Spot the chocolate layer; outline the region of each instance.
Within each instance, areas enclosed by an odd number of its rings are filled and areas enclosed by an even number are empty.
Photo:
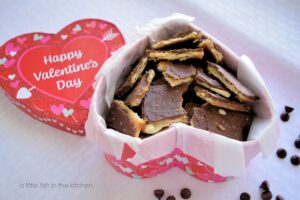
[[[224,68],[217,64],[216,63],[208,62],[208,71],[215,77],[225,85],[228,89],[234,93],[241,102],[251,102],[257,100],[258,98],[251,90],[246,87],[230,73],[224,69]]]
[[[200,107],[201,105],[202,104],[193,103],[189,102],[191,103],[186,103],[184,107],[186,111],[187,112],[189,117],[192,117],[192,112],[194,107]]]
[[[164,78],[161,78],[157,79],[153,81],[152,81],[151,85],[161,85],[168,84]]]
[[[164,61],[160,61],[158,64],[158,70],[162,72],[165,79],[169,84],[173,87],[183,84],[189,83],[193,81],[196,73],[196,69],[195,68],[192,64],[188,64],[177,62]]]
[[[208,103],[215,106],[224,108],[237,111],[244,112],[248,112],[250,111],[251,107],[245,104],[233,101],[231,101],[218,95],[211,92],[201,87],[196,85],[194,88],[196,95],[207,102]]]
[[[243,130],[251,124],[252,120],[252,116],[246,113],[239,112],[220,108],[207,104],[200,107],[193,108],[193,114],[190,124],[195,127],[202,129],[218,134],[234,139],[242,141],[243,139]]]
[[[183,93],[187,90],[188,86],[187,85],[183,85],[179,86],[173,88],[167,84],[163,85],[152,85],[149,90],[147,96],[146,96],[142,107],[143,117],[145,119],[149,122],[153,122],[182,115],[186,115],[187,114],[183,107],[182,106],[183,99],[182,97]]]
[[[202,69],[197,69],[197,73],[196,74],[195,79],[197,83],[198,84],[205,88],[217,93],[227,98],[229,98],[231,95],[231,93],[219,83],[219,82],[212,78],[201,70]]]
[[[194,66],[191,64],[179,63],[178,61],[177,63],[167,62],[166,65],[166,74],[167,74],[172,77],[172,78],[177,79],[185,78],[194,76],[196,74],[196,70]]]
[[[121,101],[117,100],[113,100],[113,101],[108,112],[107,119],[106,117],[107,126],[116,130],[122,133],[133,136],[134,137],[139,137],[139,135],[142,129],[145,125],[145,121],[142,119],[134,112],[129,108]]]

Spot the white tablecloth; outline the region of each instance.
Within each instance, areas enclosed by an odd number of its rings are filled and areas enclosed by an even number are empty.
[[[3,93],[0,93],[0,199],[87,199],[91,200],[102,199],[117,200],[121,199],[140,200],[154,200],[153,190],[157,188],[164,188],[167,195],[174,195],[180,199],[179,194],[181,188],[187,187],[192,190],[192,199],[224,199],[229,200],[238,199],[240,193],[246,191],[255,199],[259,199],[258,185],[265,179],[269,180],[274,195],[280,194],[287,199],[295,200],[300,199],[299,193],[300,183],[300,167],[295,167],[290,164],[289,159],[291,155],[296,154],[300,155],[300,151],[293,146],[293,142],[300,133],[300,100],[300,80],[300,42],[299,1],[286,1],[282,0],[274,1],[219,1],[215,0],[207,1],[154,0],[150,1],[123,1],[119,0],[101,1],[40,1],[36,0],[26,1],[1,0],[0,5],[0,43],[2,44],[12,37],[25,33],[39,31],[54,33],[71,22],[83,18],[101,18],[115,23],[122,31],[127,41],[131,41],[135,34],[135,26],[142,25],[155,17],[161,17],[169,15],[174,12],[179,12],[196,17],[195,24],[205,29],[227,45],[240,55],[246,54],[252,58],[270,90],[280,115],[285,104],[296,108],[288,123],[280,123],[281,131],[281,137],[278,147],[283,147],[287,149],[288,155],[286,159],[280,160],[276,157],[275,153],[265,160],[259,155],[251,162],[246,176],[221,184],[207,184],[189,176],[180,170],[175,168],[157,177],[140,181],[134,180],[119,174],[106,163],[99,147],[88,142],[85,137],[74,136],[55,129],[34,120],[23,113],[10,103]]]

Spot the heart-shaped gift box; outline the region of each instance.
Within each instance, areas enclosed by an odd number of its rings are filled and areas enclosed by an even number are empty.
[[[92,100],[89,115],[86,125],[87,137],[101,146],[105,154],[107,160],[116,170],[125,175],[138,179],[152,177],[165,171],[173,167],[179,167],[187,173],[203,181],[210,182],[221,182],[226,180],[230,177],[237,177],[245,174],[247,166],[251,159],[261,152],[266,156],[270,154],[275,148],[278,139],[279,131],[273,103],[268,91],[262,79],[249,58],[245,56],[239,57],[222,43],[198,27],[191,23],[193,18],[183,15],[178,14],[165,18],[157,19],[139,30],[140,36],[137,40],[125,46],[114,56],[109,59],[97,75],[97,80],[95,91]],[[184,124],[178,123],[172,125],[167,129],[145,139],[136,138],[123,134],[112,129],[107,128],[105,121],[106,114],[115,92],[130,70],[130,65],[135,61],[142,56],[149,44],[172,36],[191,29],[194,29],[199,31],[207,37],[211,38],[219,48],[224,57],[225,64],[235,71],[239,80],[253,91],[260,98],[253,106],[256,115],[251,127],[247,141],[243,142],[238,141],[200,129],[195,128]]]
[[[55,127],[79,135],[85,135],[84,125],[88,114],[91,97],[94,91],[92,84],[95,80],[95,76],[105,61],[115,51],[124,44],[124,39],[117,27],[113,24],[103,20],[95,19],[84,19],[69,24],[56,34],[36,33],[26,34],[13,38],[0,47],[0,85],[10,99],[14,103],[22,110],[36,119]]]

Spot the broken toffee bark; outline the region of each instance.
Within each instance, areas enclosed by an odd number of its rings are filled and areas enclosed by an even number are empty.
[[[107,125],[107,126],[116,130],[122,133],[135,137],[139,137],[139,135],[141,131],[144,127],[146,122],[142,119],[134,112],[124,104],[124,102],[117,100],[113,100],[113,101],[108,112],[108,115],[106,119]]]
[[[195,86],[194,89],[197,96],[204,100],[208,103],[215,106],[224,108],[237,111],[244,112],[249,112],[251,108],[251,107],[245,104],[239,103],[240,102],[231,101],[218,95],[211,92],[199,86]]]
[[[142,75],[143,71],[144,71],[146,66],[148,62],[148,59],[145,55],[133,69],[130,74],[127,78],[125,82],[120,86],[115,95],[116,95],[117,98],[121,98],[132,89],[135,84],[139,79]]]
[[[251,102],[257,100],[258,98],[252,91],[247,88],[238,80],[230,73],[223,68],[219,65],[215,63],[209,62],[208,63],[208,71],[215,77],[225,85],[228,89],[234,93],[241,102]]]
[[[183,85],[175,87],[172,87],[167,84],[162,85],[158,85],[150,86],[149,92],[145,98],[142,108],[143,118],[148,122],[143,130],[143,132],[150,134],[155,133],[159,131],[163,128],[177,122],[188,123],[188,118],[187,113],[182,106],[183,99],[182,96],[184,92],[188,89],[188,85]]]
[[[199,47],[209,51],[214,58],[217,63],[221,62],[223,58],[223,56],[220,51],[216,48],[212,40],[208,38],[204,40],[203,40],[199,43]]]
[[[178,62],[162,61],[158,63],[158,70],[162,72],[165,79],[169,84],[173,87],[183,84],[191,83],[194,79],[195,73],[196,75],[196,70],[194,66],[191,64],[187,64]]]
[[[162,40],[155,43],[151,46],[153,50],[154,49],[156,50],[171,46],[175,44],[181,43],[186,41],[193,40],[194,43],[199,41],[202,37],[202,35],[195,31],[191,31],[183,33],[182,33],[175,36],[171,38],[166,40]]]
[[[143,76],[137,85],[134,89],[127,97],[124,102],[125,102],[125,104],[130,106],[131,107],[135,107],[140,105],[145,96],[149,89],[151,83],[155,75],[154,69],[153,71],[152,69],[147,72]]]
[[[195,79],[197,83],[198,84],[205,88],[223,96],[227,98],[229,98],[231,95],[231,93],[217,81],[209,76],[202,71],[204,70],[198,69],[196,74]]]
[[[202,105],[204,106],[198,107],[193,107],[193,113],[192,118],[190,124],[194,127],[199,128],[215,133],[234,139],[241,141],[243,140],[243,129],[247,127],[251,124],[252,118],[250,114],[220,108],[207,104]]]

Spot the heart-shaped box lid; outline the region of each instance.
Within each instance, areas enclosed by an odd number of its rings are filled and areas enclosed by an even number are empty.
[[[84,124],[87,118],[91,97],[94,91],[92,85],[95,80],[95,76],[104,63],[111,55],[115,51],[124,45],[125,41],[119,29],[113,23],[98,19],[84,19],[71,23],[55,34],[40,33],[40,32],[26,34],[18,36],[10,40],[0,47],[0,86],[8,97],[22,110],[36,119],[55,127],[79,135],[85,135]]]

